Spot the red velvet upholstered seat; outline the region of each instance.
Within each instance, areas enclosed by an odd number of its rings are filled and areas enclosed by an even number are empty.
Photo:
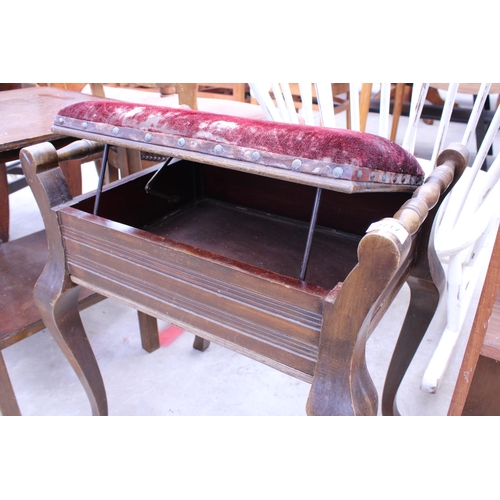
[[[417,186],[423,182],[424,173],[415,157],[393,142],[375,135],[348,130],[271,122],[183,109],[119,102],[94,101],[75,104],[61,110],[55,120],[56,127],[72,130],[78,137],[109,136],[111,145],[114,138],[194,152],[203,153],[233,160],[244,161],[258,165],[289,170],[328,178],[361,182]]]

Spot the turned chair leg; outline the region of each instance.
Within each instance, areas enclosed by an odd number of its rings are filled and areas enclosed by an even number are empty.
[[[382,397],[382,414],[390,416],[399,415],[396,398],[400,385],[409,366],[425,334],[439,304],[440,294],[438,287],[431,281],[410,277],[408,283],[411,293],[410,304],[388,369]]]
[[[0,352],[0,410],[3,416],[20,416],[21,414],[6,367],[2,353]]]

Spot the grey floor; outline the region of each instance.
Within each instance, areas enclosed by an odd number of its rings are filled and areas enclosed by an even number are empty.
[[[193,335],[160,321],[162,347],[151,355],[141,349],[136,311],[109,298],[82,312],[82,319],[101,369],[107,392],[110,415],[221,415],[304,416],[309,385],[213,343],[205,353],[192,349]],[[65,358],[46,329],[3,351],[22,415],[90,415],[90,407],[83,389]],[[442,302],[403,383],[398,400],[403,415],[446,415],[479,295],[478,288],[461,336],[445,377],[438,392],[432,395],[419,389],[422,375],[445,325],[445,308]],[[368,342],[367,354],[368,366],[377,388],[381,391],[387,367],[408,302],[408,290],[405,286]],[[11,195],[11,240],[44,227],[31,191],[27,188]],[[84,190],[94,189],[97,177],[93,163],[84,165]],[[425,126],[421,148],[425,149],[438,124]],[[463,131],[461,124],[452,124],[449,134],[459,136]],[[205,109],[217,110],[216,102],[204,100]],[[426,144],[425,133],[430,136]],[[120,96],[134,100],[132,96]],[[370,123],[377,119],[371,116]]]

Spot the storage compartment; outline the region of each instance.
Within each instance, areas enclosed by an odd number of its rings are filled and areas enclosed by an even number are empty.
[[[176,161],[159,169],[155,167],[107,187],[101,197],[98,216],[207,252],[205,256],[216,259],[228,259],[293,278],[299,279],[316,193],[316,188],[295,183],[187,161]],[[330,289],[342,282],[357,263],[357,248],[359,241],[371,223],[385,217],[391,217],[412,194],[406,193],[376,193],[346,194],[323,190],[307,268],[305,282]],[[95,198],[91,196],[73,205],[78,209],[92,214]]]

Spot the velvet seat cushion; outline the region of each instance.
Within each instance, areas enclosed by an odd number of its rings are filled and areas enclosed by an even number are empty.
[[[273,122],[183,109],[123,102],[91,101],[74,104],[62,109],[54,120],[57,126],[80,131],[78,137],[84,136],[85,131],[93,138],[97,135],[126,139],[149,145],[164,146],[219,156],[225,158],[249,162],[264,166],[287,169],[308,174],[352,181],[394,184],[419,185],[423,182],[424,173],[416,158],[398,145],[386,139],[370,134],[341,129]]]

